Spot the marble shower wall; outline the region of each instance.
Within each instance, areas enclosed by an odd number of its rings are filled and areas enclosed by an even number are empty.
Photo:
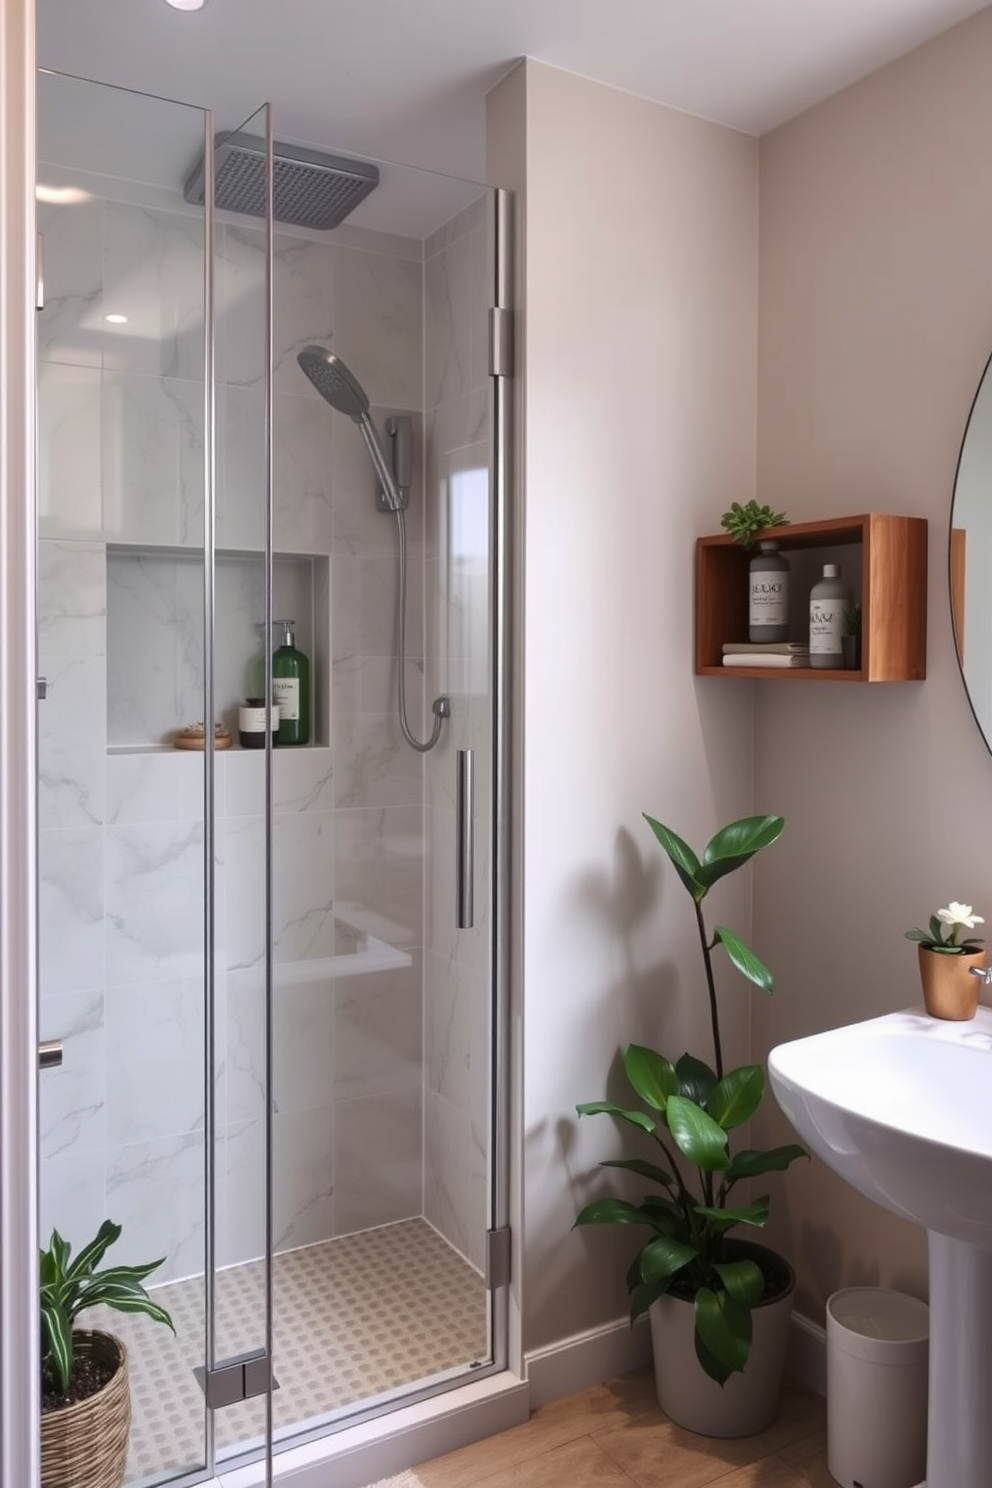
[[[191,722],[199,647],[194,553],[202,520],[202,228],[195,216],[103,200],[43,210],[48,305],[40,317],[40,651],[50,695],[40,707],[42,1036],[65,1039],[65,1065],[41,1080],[42,1231],[55,1225],[78,1245],[108,1215],[124,1225],[120,1260],[167,1256],[159,1280],[202,1271],[204,1254],[203,756],[161,748],[162,724]],[[373,479],[355,426],[328,409],[296,367],[296,350],[311,340],[334,346],[369,390],[377,416],[422,408],[423,256],[421,244],[341,232],[331,243],[276,236],[275,543],[309,573],[309,602],[319,745],[275,754],[274,882],[276,1239],[280,1249],[423,1212],[423,761],[399,743],[394,716],[394,520],[375,511]],[[218,1261],[226,1265],[261,1249],[263,864],[262,759],[237,749],[216,756],[216,1049]],[[255,290],[260,278],[261,234],[247,227],[219,228],[218,544],[230,550],[253,550],[261,542],[261,395]],[[422,701],[424,537],[419,489],[411,518],[410,699]],[[255,623],[249,561],[231,590],[240,645]],[[127,716],[127,747],[108,747],[108,726]],[[236,706],[237,666],[232,663],[220,709]],[[127,327],[107,327],[105,313],[135,308]]]
[[[490,1034],[491,934],[490,912],[492,712],[490,566],[490,504],[491,392],[488,371],[489,241],[487,203],[482,197],[425,244],[425,292],[427,325],[426,383],[428,524],[426,565],[429,692],[449,694],[453,713],[437,747],[427,758],[428,789],[425,953],[425,1216],[474,1264],[484,1270],[485,1235],[489,1226]],[[455,805],[456,751],[473,749],[475,783],[474,924],[470,930],[455,928]]]

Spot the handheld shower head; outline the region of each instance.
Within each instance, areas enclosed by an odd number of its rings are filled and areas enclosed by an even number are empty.
[[[298,354],[298,363],[322,397],[335,409],[351,418],[358,425],[383,492],[387,508],[393,512],[404,509],[406,503],[398,488],[374,423],[369,412],[369,400],[361,384],[343,361],[333,353],[317,345],[309,345]]]
[[[363,416],[368,416],[370,407],[368,398],[360,383],[344,362],[333,353],[317,345],[308,345],[298,355],[298,363],[322,397],[335,409],[360,423]]]

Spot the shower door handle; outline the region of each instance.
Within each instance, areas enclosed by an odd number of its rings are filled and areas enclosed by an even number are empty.
[[[474,923],[474,797],[473,750],[463,749],[456,752],[456,923],[458,929],[472,928]]]
[[[49,1040],[38,1043],[38,1056],[39,1066],[41,1070],[60,1067],[63,1062],[63,1045],[62,1040]]]

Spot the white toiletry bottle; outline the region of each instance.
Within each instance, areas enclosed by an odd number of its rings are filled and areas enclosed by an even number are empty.
[[[810,622],[809,633],[810,667],[819,669],[844,668],[841,640],[843,611],[850,605],[850,594],[841,579],[840,565],[824,564],[820,581],[813,586],[810,595]]]
[[[748,640],[754,643],[787,641],[789,637],[789,563],[779,554],[777,542],[769,540],[759,541],[759,552],[751,559],[749,567],[749,619]]]

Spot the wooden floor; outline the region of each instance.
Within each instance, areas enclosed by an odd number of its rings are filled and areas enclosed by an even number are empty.
[[[415,1467],[423,1488],[469,1488],[482,1483],[488,1488],[660,1488],[699,1488],[716,1483],[721,1488],[837,1488],[826,1464],[826,1406],[822,1398],[787,1385],[776,1422],[759,1436],[725,1441],[701,1437],[673,1425],[657,1408],[652,1372],[645,1369],[543,1406],[524,1424],[476,1444]]]

